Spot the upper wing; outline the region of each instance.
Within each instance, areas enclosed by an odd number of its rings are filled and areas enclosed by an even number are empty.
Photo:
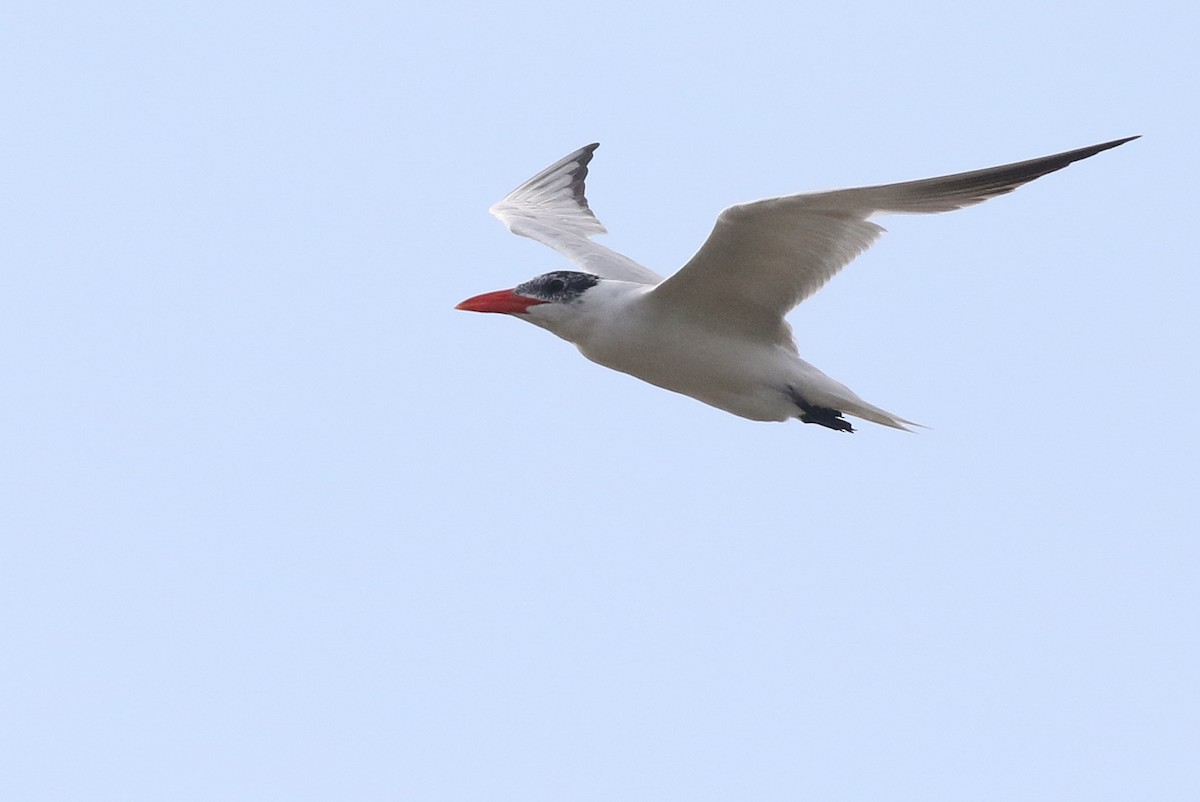
[[[628,258],[591,241],[590,236],[607,232],[588,207],[584,189],[587,167],[599,143],[593,143],[578,150],[540,172],[491,207],[490,212],[504,223],[511,232],[533,239],[556,250],[587,271],[605,278],[652,284],[662,281],[662,277]]]
[[[723,325],[757,337],[779,338],[786,329],[782,316],[822,286],[845,265],[874,242],[884,229],[868,219],[880,213],[933,213],[959,209],[1011,191],[1020,185],[1138,137],[1130,137],[1067,152],[997,167],[917,181],[774,198],[730,207],[720,214],[711,235],[691,260],[650,294],[658,303],[669,304],[674,312],[698,315],[715,325]]]

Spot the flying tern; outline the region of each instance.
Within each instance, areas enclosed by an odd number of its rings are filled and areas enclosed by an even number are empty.
[[[708,239],[684,266],[668,279],[590,239],[607,231],[588,207],[584,184],[597,142],[579,149],[527,180],[489,210],[515,234],[534,239],[566,256],[579,269],[548,272],[509,289],[477,295],[457,305],[460,310],[510,314],[545,329],[574,344],[587,359],[756,422],[797,419],[847,433],[854,431],[846,415],[900,429],[917,424],[875,406],[800,358],[785,315],[868,247],[885,231],[871,219],[884,213],[945,213],[1010,192],[1030,181],[1137,138],[1133,136],[1022,162],[923,180],[787,196],[734,205],[721,212]]]

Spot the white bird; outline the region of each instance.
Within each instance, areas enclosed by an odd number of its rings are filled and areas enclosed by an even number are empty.
[[[570,341],[589,360],[753,421],[785,421],[792,418],[846,432],[854,431],[844,414],[900,429],[916,424],[872,405],[801,358],[784,316],[873,243],[885,229],[870,220],[880,213],[939,213],[982,202],[1070,164],[1138,138],[1134,136],[1027,161],[924,180],[779,197],[729,207],[719,215],[712,233],[691,260],[668,279],[589,239],[607,231],[588,207],[583,184],[597,143],[583,147],[535,175],[489,209],[515,234],[532,238],[567,256],[581,270],[547,272],[513,288],[474,296],[457,305],[458,310],[512,314]]]

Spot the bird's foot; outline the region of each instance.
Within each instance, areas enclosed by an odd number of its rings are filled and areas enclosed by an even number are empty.
[[[800,410],[798,417],[802,422],[820,425],[838,431],[851,433],[855,431],[850,423],[844,419],[843,413],[836,409],[814,405],[808,402],[793,388],[789,387],[788,392],[792,400]]]

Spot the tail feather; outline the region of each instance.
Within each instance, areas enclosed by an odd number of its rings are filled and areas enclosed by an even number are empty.
[[[928,429],[928,427],[910,420],[905,419],[858,399],[848,399],[836,406],[843,413],[875,423],[905,431],[914,432],[913,427]]]
[[[803,420],[813,407],[823,408],[840,418],[840,414],[848,415],[895,429],[912,432],[912,427],[929,428],[923,425],[896,415],[866,402],[846,386],[828,376],[808,363],[797,360],[803,370],[800,380],[787,388],[802,413],[799,417]]]

